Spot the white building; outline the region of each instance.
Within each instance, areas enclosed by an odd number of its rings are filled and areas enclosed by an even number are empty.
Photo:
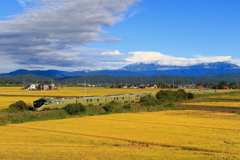
[[[27,88],[27,90],[36,90],[36,85],[34,84],[30,84]]]

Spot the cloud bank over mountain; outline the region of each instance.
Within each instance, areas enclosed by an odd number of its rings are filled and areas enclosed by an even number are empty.
[[[147,63],[145,64],[155,63],[161,65],[180,66],[185,66],[194,65],[202,63],[216,62],[231,61],[231,56],[212,56],[206,57],[198,55],[196,55],[192,58],[176,57],[168,55],[165,55],[159,52],[146,52],[140,51],[136,52],[131,52],[128,54],[132,55],[125,60],[131,63]]]

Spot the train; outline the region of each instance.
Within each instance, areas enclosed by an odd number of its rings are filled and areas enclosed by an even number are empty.
[[[112,101],[114,101],[118,103],[125,103],[136,102],[140,102],[140,98],[148,94],[156,95],[156,93],[142,93],[138,94],[133,94],[117,95],[97,96],[91,96],[75,97],[55,98],[42,98],[37,100],[33,102],[33,106],[31,110],[36,111],[40,111],[56,109],[60,109],[64,107],[68,104],[76,103],[80,103],[86,106],[90,104],[96,105],[100,106]],[[185,93],[195,93],[193,94],[200,93],[209,93],[216,92],[216,90],[197,90],[195,91],[188,91]]]
[[[133,94],[117,95],[97,96],[92,96],[74,97],[54,98],[42,98],[37,100],[33,102],[33,106],[32,110],[35,111],[43,111],[47,110],[60,109],[64,107],[68,104],[76,103],[80,103],[86,106],[90,104],[96,105],[100,106],[112,101],[114,101],[118,103],[125,103],[136,102],[140,102],[140,98],[148,94],[156,95],[155,94],[157,93],[142,93],[140,94]]]

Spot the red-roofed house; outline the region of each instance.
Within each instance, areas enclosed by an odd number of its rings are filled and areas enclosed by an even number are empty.
[[[198,86],[196,86],[194,87],[199,89],[206,88],[204,86],[200,85]]]
[[[223,86],[224,89],[229,89],[229,86]]]

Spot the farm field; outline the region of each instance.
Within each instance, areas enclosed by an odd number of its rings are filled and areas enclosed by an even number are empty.
[[[217,112],[205,111],[194,111],[190,110],[180,111],[176,110],[174,111],[150,112],[116,114],[57,120],[34,122],[19,124],[11,124],[0,127],[1,132],[0,141],[0,145],[1,149],[0,154],[0,159],[95,159],[240,159],[240,125],[239,127],[240,116],[235,114],[229,114]]]
[[[39,97],[25,96],[1,96],[0,94],[0,110],[8,108],[10,104],[14,103],[20,100],[24,101],[25,102],[30,105],[32,105],[32,104],[34,100],[42,98],[43,97]]]
[[[200,102],[196,103],[194,102],[192,103],[182,103],[182,105],[198,106],[203,106],[214,107],[218,106],[225,107],[235,107],[239,108],[238,107],[240,108],[240,102]]]
[[[21,87],[0,87],[0,94],[3,95],[10,95],[14,96],[19,95],[23,95],[42,96],[84,96],[84,88],[82,87],[64,87],[59,90],[55,90],[37,91],[21,90]],[[86,96],[101,96],[106,95],[121,94],[146,93],[150,93],[159,91],[161,89],[129,89],[113,88],[109,88],[87,87],[86,90]]]
[[[240,94],[231,94],[227,95],[223,95],[211,96],[194,99],[191,101],[189,101],[178,104],[178,108],[181,109],[190,109],[203,110],[214,111],[218,111],[231,113],[240,113]]]
[[[59,90],[36,91],[22,90],[20,89],[23,87],[0,87],[0,110],[8,108],[9,105],[16,102],[17,101],[21,100],[27,103],[28,104],[32,105],[33,101],[44,97],[73,97],[84,96],[85,91],[83,87],[64,87]],[[159,91],[159,89],[127,89],[103,88],[99,88],[95,87],[97,88],[87,88],[86,91],[86,96],[101,96],[105,95],[124,94],[128,94],[147,93],[155,93]]]
[[[0,159],[115,159],[150,159],[183,160],[233,159],[240,160],[240,115],[237,114],[240,110],[239,104],[240,100],[240,94],[233,94],[229,95],[223,95],[203,97],[197,98],[190,101],[177,103],[176,110],[168,110],[157,112],[125,113],[117,114],[101,115],[85,117],[78,117],[56,120],[40,121],[17,124],[9,124],[5,126],[0,126]],[[25,91],[18,88],[10,88],[0,89],[1,98],[3,106],[8,107],[8,103],[22,100],[30,103],[34,100],[42,97],[61,96],[83,96],[84,92],[83,88],[63,88],[58,91]],[[132,89],[119,89],[89,88],[86,95],[99,95],[122,94],[136,93],[138,90]],[[153,90],[148,89],[139,91],[141,93],[150,93],[160,91],[155,89]]]
[[[221,95],[215,96],[211,96],[207,98],[214,100],[219,100],[223,101],[224,100],[229,100],[227,101],[231,100],[236,101],[240,101],[240,97],[239,94],[236,94],[232,95],[223,95],[219,96]]]

